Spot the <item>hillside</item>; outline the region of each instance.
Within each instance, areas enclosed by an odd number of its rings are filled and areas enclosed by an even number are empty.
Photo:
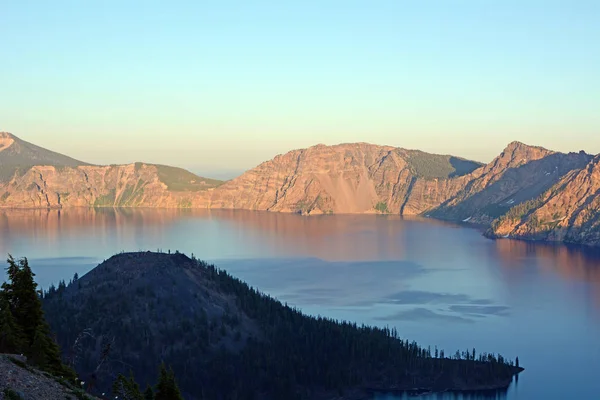
[[[419,388],[439,391],[448,390],[504,389],[521,369],[512,366],[501,356],[476,355],[466,352],[452,360],[399,338],[397,332],[309,317],[261,293],[214,267],[181,254],[146,253],[122,254],[112,257],[82,277],[65,286],[50,289],[43,300],[46,315],[68,360],[72,360],[80,377],[85,380],[93,379],[98,391],[105,390],[118,373],[132,371],[142,388],[154,376],[154,367],[162,361],[172,366],[186,399],[361,399],[371,390],[397,390]],[[111,350],[104,364],[99,363],[102,348]]]
[[[528,146],[519,142],[513,142],[497,157],[490,163],[470,176],[470,181],[457,195],[444,202],[438,207],[428,213],[433,217],[449,220],[462,221],[487,225],[519,204],[538,197],[570,173],[584,168],[593,157],[585,153],[572,153],[568,154],[553,152],[540,147]]]
[[[595,156],[584,169],[573,170],[556,184],[533,200],[512,209],[507,213],[494,221],[488,235],[495,237],[507,237],[537,240],[562,241],[592,245],[600,245],[600,156]]]
[[[305,149],[292,151],[264,163],[225,184],[211,195],[211,208],[235,208],[289,212],[299,212],[305,214],[350,213],[362,213],[375,212],[377,204],[382,211],[398,214],[419,214],[436,206],[457,193],[466,184],[468,175],[481,166],[477,163],[450,156],[429,154],[423,152],[362,143],[331,146],[319,145]]]
[[[97,398],[89,395],[70,384],[45,372],[43,372],[27,364],[24,357],[17,355],[0,354],[0,400],[33,399],[97,400]]]
[[[212,189],[220,185],[221,181],[203,178],[183,169],[169,166],[140,163],[125,165],[97,166],[89,165],[27,143],[10,134],[0,133],[0,199],[0,207],[23,208],[55,208],[79,206],[92,207],[184,207],[199,206],[197,199],[202,199],[202,192]],[[200,200],[204,205],[207,201]]]

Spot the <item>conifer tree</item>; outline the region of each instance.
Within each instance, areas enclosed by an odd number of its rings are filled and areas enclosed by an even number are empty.
[[[149,385],[148,385],[144,393],[144,400],[155,400],[154,392],[151,386]]]
[[[184,400],[181,394],[175,379],[174,374],[172,369],[168,370],[163,362],[160,367],[159,380],[158,384],[156,389],[155,400]]]
[[[132,371],[128,379],[120,373],[114,383],[112,389],[114,395],[122,399],[129,400],[145,400],[144,396],[141,392],[139,386],[135,380]]]
[[[42,306],[37,290],[37,285],[34,280],[35,275],[29,266],[27,258],[23,258],[17,261],[9,254],[7,271],[8,281],[3,284],[1,296],[4,304],[1,308],[8,308],[13,318],[18,337],[19,350],[27,356],[29,360],[41,368],[55,375],[67,378],[74,378],[75,374],[73,370],[63,365],[60,358],[60,350],[58,346],[50,336],[50,329],[44,317]],[[11,324],[10,320],[6,324]]]
[[[9,265],[7,269],[8,277],[9,282],[3,284],[4,293],[10,305],[11,311],[16,322],[21,328],[26,342],[25,345],[31,346],[33,342],[37,327],[43,319],[43,315],[42,306],[36,290],[37,285],[33,278],[35,275],[30,268],[26,258],[21,259],[17,262],[10,254],[7,260]]]
[[[0,292],[0,353],[17,353],[21,352],[23,345],[22,331],[14,319],[8,302],[4,293]]]

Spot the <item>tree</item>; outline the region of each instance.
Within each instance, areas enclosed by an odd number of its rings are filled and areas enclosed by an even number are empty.
[[[120,373],[117,378],[113,384],[112,390],[114,395],[125,400],[145,400],[144,396],[141,392],[139,386],[135,380],[132,372],[131,371],[128,379]]]
[[[35,275],[30,268],[27,259],[23,258],[17,261],[13,257],[9,255],[7,261],[9,265],[7,269],[8,277],[9,282],[3,284],[2,287],[9,303],[11,311],[16,322],[22,329],[25,341],[27,346],[31,346],[33,342],[37,327],[43,318],[43,313],[41,303],[36,290],[37,286],[33,278]]]
[[[0,353],[19,353],[23,347],[23,340],[21,328],[16,323],[11,311],[9,303],[4,294],[0,292]]]
[[[144,400],[155,400],[155,397],[154,392],[151,386],[149,385],[148,385],[144,393]]]
[[[172,369],[167,370],[165,365],[163,362],[160,367],[159,377],[159,381],[156,389],[155,400],[184,400],[181,394],[175,379],[174,374]]]
[[[7,259],[8,265],[7,269],[8,279],[2,286],[2,306],[2,317],[0,317],[0,323],[4,323],[8,327],[14,323],[18,346],[14,350],[24,353],[30,361],[42,369],[55,375],[67,378],[74,378],[75,374],[73,370],[63,365],[60,358],[60,350],[58,346],[50,336],[50,329],[45,319],[40,298],[37,290],[37,285],[33,279],[35,275],[29,266],[27,258],[23,258],[17,261],[10,254]],[[8,314],[12,314],[12,321]]]

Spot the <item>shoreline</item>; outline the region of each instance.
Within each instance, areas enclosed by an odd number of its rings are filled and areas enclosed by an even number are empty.
[[[145,210],[180,210],[229,211],[259,212],[280,214],[297,215],[303,217],[357,216],[360,215],[370,215],[378,217],[398,217],[402,219],[424,220],[422,221],[430,220],[454,225],[479,231],[482,236],[489,240],[500,240],[505,238],[489,234],[487,232],[490,226],[479,223],[473,223],[430,216],[425,214],[413,215],[404,215],[385,213],[371,212],[373,211],[350,213],[322,213],[310,214],[293,211],[282,211],[258,210],[235,208],[211,207],[166,207],[162,206],[158,207],[148,206],[89,206],[47,207],[26,207],[0,206],[0,211],[58,211],[76,209],[86,209],[90,210],[99,209],[132,210],[136,209]],[[540,244],[578,246],[589,249],[599,249],[600,245],[591,243],[537,239],[525,237],[509,237],[507,239]]]

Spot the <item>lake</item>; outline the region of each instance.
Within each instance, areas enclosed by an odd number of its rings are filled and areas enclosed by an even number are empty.
[[[506,394],[467,396],[441,394],[418,397],[424,399],[598,399],[600,394],[600,250],[508,240],[488,240],[475,229],[427,219],[404,219],[398,216],[358,215],[303,216],[262,212],[213,210],[70,209],[61,211],[9,210],[0,211],[0,253],[28,257],[39,284],[44,288],[63,279],[68,281],[76,271],[80,276],[103,260],[120,251],[155,250],[178,250],[212,262],[252,285],[307,313],[396,328],[404,338],[414,339],[422,345],[443,348],[447,355],[466,349],[499,353],[510,358],[518,357],[526,369],[511,386]],[[401,398],[383,394],[376,399],[388,400]]]

